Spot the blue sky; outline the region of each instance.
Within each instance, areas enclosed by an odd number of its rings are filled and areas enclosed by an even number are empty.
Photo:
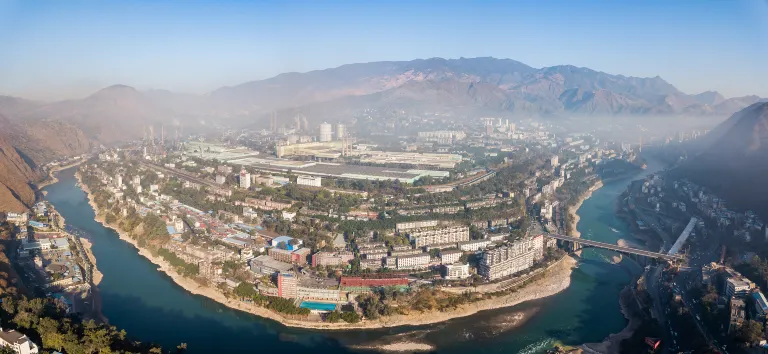
[[[40,99],[80,97],[106,86],[119,83],[142,89],[167,89],[180,92],[205,93],[222,86],[270,77],[283,72],[322,69],[348,63],[438,57],[450,58],[487,56],[515,59],[535,67],[569,64],[627,76],[660,76],[689,94],[715,89],[729,96],[757,94],[768,98],[768,4],[767,0],[623,1],[612,0],[588,1],[359,1],[307,2],[211,1],[66,1],[0,0],[0,93]]]

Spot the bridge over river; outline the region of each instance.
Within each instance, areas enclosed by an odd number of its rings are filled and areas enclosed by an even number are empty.
[[[623,247],[618,245],[606,243],[580,238],[556,234],[545,234],[545,237],[548,237],[563,241],[568,242],[574,245],[574,249],[578,249],[582,247],[592,247],[606,249],[627,254],[643,256],[645,257],[659,259],[671,262],[678,261],[683,261],[685,257],[675,254],[663,253],[644,250],[628,247]]]

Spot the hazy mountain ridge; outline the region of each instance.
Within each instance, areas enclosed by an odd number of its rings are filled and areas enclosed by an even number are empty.
[[[768,110],[768,103],[762,102],[749,106],[722,123],[710,133],[711,139],[711,146],[682,165],[676,173],[706,187],[710,188],[736,207],[746,209],[751,209],[761,214],[764,219],[768,219],[768,205],[764,204],[768,196],[768,184],[764,183],[768,170]]]
[[[263,125],[271,112],[276,110],[281,121],[300,111],[311,121],[330,118],[339,119],[364,109],[411,110],[429,112],[459,109],[468,116],[479,113],[550,117],[564,117],[600,114],[608,116],[629,115],[689,115],[726,116],[761,99],[755,96],[725,99],[717,92],[706,92],[695,95],[685,94],[660,77],[642,78],[608,74],[587,68],[563,65],[537,69],[511,59],[479,58],[441,59],[443,58],[351,64],[303,73],[286,73],[270,78],[218,89],[207,95],[190,95],[161,90],[141,92],[124,85],[115,85],[101,90],[85,98],[44,104],[18,99],[0,100],[0,111],[17,120],[28,122],[61,122],[79,129],[88,137],[103,143],[110,143],[139,138],[150,125],[155,126],[157,136],[159,126],[179,125],[203,127],[205,123],[228,119],[235,123],[250,124],[255,119]]]

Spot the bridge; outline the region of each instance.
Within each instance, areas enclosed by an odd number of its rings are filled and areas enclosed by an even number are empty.
[[[684,257],[674,254],[669,254],[649,251],[628,247],[624,247],[613,244],[605,243],[591,240],[556,234],[545,234],[545,236],[559,240],[569,242],[575,245],[606,249],[622,253],[660,259],[667,261],[679,261],[684,260]]]

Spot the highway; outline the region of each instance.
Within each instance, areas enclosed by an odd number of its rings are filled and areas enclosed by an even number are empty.
[[[633,254],[653,258],[661,259],[669,261],[684,260],[684,257],[676,255],[671,255],[663,253],[655,252],[633,248],[620,246],[591,240],[555,234],[545,234],[545,236],[565,241],[576,243],[585,246],[601,248],[615,251],[623,253]]]

